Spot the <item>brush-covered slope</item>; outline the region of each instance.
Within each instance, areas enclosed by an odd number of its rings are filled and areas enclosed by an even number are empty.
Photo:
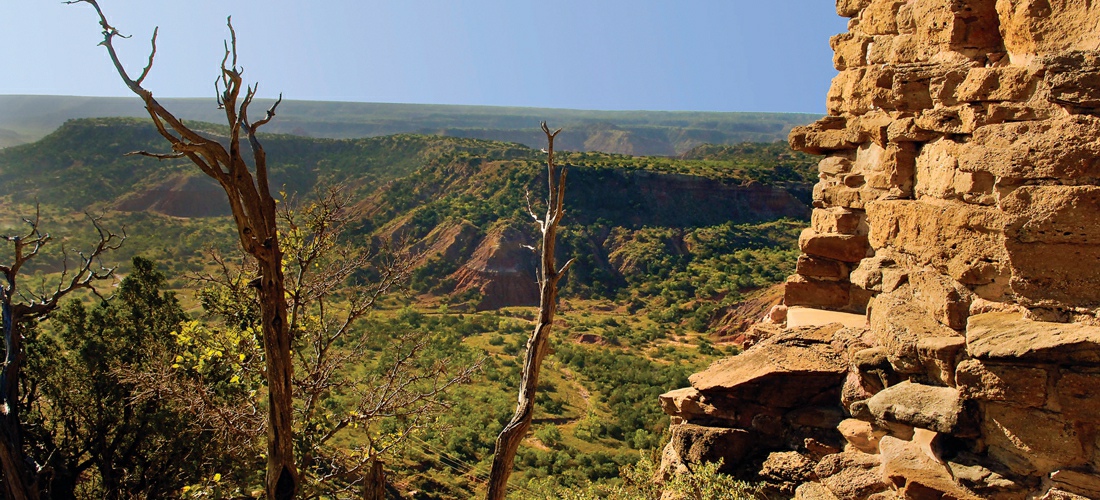
[[[566,285],[566,295],[629,299],[664,309],[687,295],[731,303],[740,293],[777,280],[788,271],[776,257],[793,249],[798,224],[773,221],[807,217],[812,163],[780,143],[698,147],[679,158],[630,156],[599,153],[561,153],[559,163],[568,166],[567,219],[560,246],[563,256],[577,259]],[[451,137],[404,135],[345,140],[308,138],[276,134],[263,136],[275,186],[290,195],[306,198],[315,187],[340,184],[354,200],[355,231],[360,239],[398,241],[422,257],[413,285],[421,292],[479,309],[534,304],[534,230],[527,206],[528,192],[537,212],[545,193],[545,155],[520,144]],[[164,151],[163,141],[148,123],[127,117],[72,120],[39,142],[0,150],[0,197],[16,203],[40,202],[69,210],[112,209],[129,213],[154,213],[179,218],[218,216],[229,213],[220,188],[185,160],[162,161],[125,154],[134,150]],[[210,136],[220,136],[219,126],[195,124]],[[681,320],[685,313],[670,311],[666,313]]]

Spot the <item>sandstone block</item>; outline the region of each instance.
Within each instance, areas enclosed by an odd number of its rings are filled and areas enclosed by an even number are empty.
[[[671,427],[670,441],[666,447],[684,463],[698,463],[723,461],[723,470],[727,472],[735,469],[751,450],[752,444],[752,437],[748,431],[741,429],[714,427],[707,427],[688,423]]]
[[[938,337],[954,337],[960,334],[941,324],[926,312],[915,307],[906,286],[895,291],[879,295],[869,307],[869,319],[872,335],[876,343],[887,351],[890,363],[898,373],[909,374],[924,373],[924,367],[917,352],[917,343],[921,338]]]
[[[1074,323],[1054,323],[1027,320],[1019,312],[997,312],[970,316],[966,333],[967,351],[971,357],[982,360],[1001,361],[1024,361],[1070,365],[1083,363],[1090,364],[1100,363],[1100,327]]]
[[[988,105],[987,115],[985,120],[986,124],[995,124],[1007,122],[1013,122],[1043,120],[1047,120],[1052,118],[1057,114],[1054,106],[1033,101],[1026,103],[1014,103],[1010,102],[992,103]]]
[[[876,196],[870,189],[851,188],[839,182],[833,183],[827,183],[823,181],[818,183],[814,188],[821,187],[820,195],[821,204],[814,206],[818,208],[831,207],[839,207],[849,209],[861,210],[867,201],[872,201],[884,197],[880,195]]]
[[[1095,222],[1100,219],[1100,186],[1021,186],[1001,199],[1000,208],[1011,216],[1005,227],[1005,236],[1021,244],[1038,243],[1061,243],[1091,245],[1100,245],[1100,229]]]
[[[962,437],[977,435],[977,422],[974,417],[972,409],[968,408],[959,392],[954,388],[928,386],[905,381],[881,391],[867,401],[868,409],[877,421],[888,422],[895,422],[919,428]]]
[[[716,413],[718,410],[711,405],[702,402],[702,395],[692,387],[688,387],[667,392],[659,396],[659,403],[665,413],[671,416],[676,416],[686,420]]]
[[[1086,115],[1072,115],[1066,117],[1046,120],[985,125],[976,129],[971,140],[959,153],[959,168],[964,171],[976,172],[983,171],[1000,177],[1020,179],[1071,179],[1100,177],[1100,141],[1075,138],[1088,138],[1100,136],[1100,118]]]
[[[937,135],[936,133],[918,126],[914,117],[907,117],[893,121],[887,128],[887,137],[889,142],[925,142],[933,140]]]
[[[871,37],[848,33],[842,33],[834,36],[830,38],[830,45],[834,52],[833,62],[835,67],[838,71],[842,71],[850,67],[856,67],[865,65],[867,60],[867,49],[872,39]]]
[[[761,321],[762,323],[779,325],[786,324],[788,308],[785,304],[776,304],[769,309]]]
[[[1040,61],[1040,65],[1045,68],[1044,84],[1050,89],[1050,99],[1055,102],[1073,105],[1084,108],[1100,108],[1100,51],[1070,51],[1043,57]]]
[[[862,212],[849,210],[838,207],[833,208],[821,209],[814,209],[811,216],[811,228],[821,234],[838,234],[853,235],[866,234],[868,229],[866,225],[865,216]]]
[[[811,228],[804,229],[799,238],[799,246],[802,253],[848,263],[856,263],[866,257],[869,249],[866,236],[842,234],[819,233]]]
[[[931,82],[934,76],[926,71],[924,67],[913,67],[899,66],[892,74],[890,90],[885,96],[878,94],[873,102],[876,106],[908,112],[916,112],[933,107],[934,103],[932,97]]]
[[[850,285],[850,303],[846,310],[861,316],[861,325],[866,325],[866,317],[867,305],[874,299],[874,293],[854,285]]]
[[[1043,369],[990,363],[985,363],[976,359],[969,359],[959,363],[956,369],[956,383],[961,393],[967,398],[999,402],[1027,407],[1040,408],[1046,404],[1047,394],[1047,371]]]
[[[1072,50],[1094,50],[1100,19],[1100,15],[1092,2],[1084,1],[1051,2],[1039,1],[1012,1],[1000,0],[996,5],[1004,46],[1014,60],[1026,61],[1034,54],[1046,54]]]
[[[804,254],[799,256],[796,265],[796,273],[802,276],[816,279],[829,281],[846,280],[848,276],[848,266],[844,263],[834,260]]]
[[[791,275],[785,283],[784,303],[790,306],[802,306],[818,308],[842,309],[848,306],[850,299],[850,284],[842,282],[818,280],[797,275]]]
[[[852,407],[856,402],[863,402],[874,394],[865,387],[861,375],[854,371],[850,371],[845,378],[842,388],[840,401],[842,406],[854,414]]]
[[[890,353],[882,347],[874,347],[860,350],[852,354],[851,363],[860,378],[862,387],[872,395],[891,385],[897,383],[898,379],[889,357]]]
[[[994,208],[977,206],[951,201],[923,199],[919,200],[878,200],[867,205],[870,245],[877,250],[885,247],[899,254],[911,256],[916,266],[930,265],[964,284],[984,281],[990,273],[987,269],[992,265],[995,277],[1007,273],[1006,255],[1002,230],[1004,222],[1002,213]],[[992,301],[1001,297],[983,297]]]
[[[915,36],[924,44],[936,47],[941,50],[949,50],[972,54],[982,54],[1000,49],[1001,41],[996,14],[993,1],[985,0],[945,1],[922,1],[911,4],[911,16],[913,20]]]
[[[904,498],[949,498],[978,500],[980,497],[955,482],[948,469],[937,459],[929,455],[915,443],[901,440],[890,436],[884,436],[879,445],[883,462],[883,477],[901,490]]]
[[[1006,477],[1008,471],[998,464],[992,463],[986,458],[964,452],[958,454],[948,462],[947,466],[957,483],[985,499],[996,500],[1024,500],[1027,496],[1027,487]]]
[[[849,159],[842,156],[837,156],[828,156],[820,161],[818,167],[820,174],[827,176],[839,176],[847,173],[851,171],[852,163]]]
[[[1036,78],[1027,68],[1008,66],[1010,67],[974,68],[969,71],[965,79],[956,90],[957,100],[961,102],[996,101],[1024,101],[1034,90]]]
[[[889,35],[898,33],[897,18],[897,13],[900,7],[904,2],[900,0],[872,0],[860,13],[859,21],[860,19],[859,30],[867,35]]]
[[[877,254],[873,257],[869,257],[861,260],[857,267],[850,274],[849,279],[853,284],[866,290],[878,292],[889,291],[883,289],[883,270],[894,266],[896,261],[890,256],[881,254]]]
[[[1039,500],[1094,500],[1094,499],[1073,493],[1057,488],[1050,488]]]
[[[869,112],[877,108],[886,108],[893,98],[893,69],[874,66],[867,67],[851,68],[841,72],[833,79],[826,99],[827,111],[833,115],[849,114],[854,115],[861,115]],[[854,145],[863,141],[853,141]]]
[[[986,439],[989,455],[1005,465],[1014,473],[1020,475],[1044,475],[1058,469],[1069,468],[1084,464],[1086,460],[1085,451],[1073,425],[1057,415],[1033,409],[1023,409],[996,403],[987,403],[981,432]]]
[[[1069,244],[1020,245],[1010,239],[1006,244],[1009,251],[1012,274],[1011,288],[1020,303],[1029,307],[1050,308],[1083,307],[1092,308],[1100,305],[1100,270],[1094,266],[1081,266],[1083,262],[1097,262],[1100,257],[1100,248],[1087,245]]]
[[[754,404],[773,409],[787,409],[801,407],[811,403],[807,398],[808,393],[815,395],[838,391],[847,370],[847,364],[843,356],[829,343],[841,326],[836,324],[822,327],[801,329],[766,340],[737,356],[718,361],[705,370],[688,377],[693,387],[708,397],[712,395],[727,401],[734,400]]]
[[[935,132],[939,134],[968,134],[973,132],[974,122],[965,123],[958,108],[936,108],[924,110],[914,119],[914,125],[920,129]]]
[[[875,36],[873,41],[867,49],[866,60],[872,64],[902,64],[929,61],[938,51],[936,47],[925,44],[919,37],[912,34],[901,34],[897,35],[885,35]]]
[[[851,18],[858,16],[860,12],[870,4],[870,0],[836,0],[836,11],[839,16]]]
[[[1056,384],[1056,394],[1063,415],[1068,419],[1093,423],[1100,423],[1100,374],[1068,372],[1064,371]]]
[[[955,176],[959,172],[957,156],[959,145],[954,141],[942,138],[925,145],[916,160],[915,190],[918,196],[927,196],[937,198],[951,198],[955,193]]]
[[[838,116],[828,116],[812,124],[793,128],[788,139],[792,149],[814,154],[823,154],[834,151],[852,149],[862,141],[858,131],[846,128],[846,120]],[[834,84],[843,77],[852,71],[844,71],[834,79]]]
[[[978,64],[972,62],[968,64],[964,63],[948,68],[941,73],[934,76],[930,81],[930,92],[934,103],[944,106],[955,106],[959,104],[957,97],[957,90],[959,85],[965,80],[969,70],[974,67],[978,67]]]
[[[1079,495],[1085,496],[1089,498],[1100,498],[1100,477],[1093,473],[1088,473],[1075,470],[1066,469],[1053,472],[1050,476],[1052,483],[1057,487]]]
[[[857,127],[866,138],[874,142],[879,146],[884,148],[887,147],[889,142],[888,131],[895,118],[891,113],[881,109],[874,109],[850,121],[853,127]]]
[[[865,453],[874,454],[878,454],[878,443],[880,438],[885,435],[885,431],[875,430],[869,422],[855,419],[845,419],[836,427],[847,442],[854,448]]]
[[[955,388],[956,368],[956,362],[960,356],[959,354],[965,346],[965,337],[958,337],[943,337],[923,338],[918,340],[917,345],[918,357],[923,365],[927,376],[936,383]]]
[[[957,159],[959,144],[949,139],[941,138],[924,146],[916,160],[915,192],[918,197],[928,197],[946,199],[956,199],[961,198],[970,203],[992,205],[995,200],[992,196],[995,178],[987,172],[966,172],[959,169]]]
[[[825,486],[817,482],[808,482],[800,485],[796,488],[794,499],[797,500],[840,500],[835,496]]]
[[[797,452],[789,451],[785,452],[774,452],[768,455],[761,467],[759,475],[773,482],[777,482],[784,486],[787,493],[793,492],[795,485],[816,479],[814,471],[815,463],[808,457]]]
[[[1100,266],[1081,266],[1080,262],[1094,262],[1096,257],[1100,257],[1100,230],[1095,221],[1100,219],[1100,187],[1086,186],[1022,186],[1002,198],[1001,207],[1010,216],[1005,228],[1006,247],[1013,272],[1012,286],[1015,292],[1033,302],[1052,301],[1063,305],[1089,307],[1100,304]]]
[[[881,463],[878,455],[852,451],[848,451],[840,453],[824,456],[815,467],[815,471],[821,483],[836,497],[843,500],[854,500],[866,498],[873,494],[887,489],[888,485],[883,482],[878,470]]]
[[[917,154],[915,145],[907,142],[891,144],[884,148],[871,141],[858,148],[853,166],[853,172],[863,174],[868,187],[878,190],[893,191],[895,197],[911,197],[913,188]],[[867,198],[873,199],[874,195]]]
[[[660,481],[667,481],[674,475],[689,474],[690,470],[679,455],[679,451],[667,443],[661,453],[661,461],[654,479]],[[678,418],[673,416],[673,423],[670,431],[682,424],[674,421]]]
[[[970,306],[973,299],[973,294],[958,282],[931,269],[926,268],[916,271],[910,272],[908,279],[914,301],[919,308],[929,313],[938,321],[945,326],[957,330],[965,328]]]

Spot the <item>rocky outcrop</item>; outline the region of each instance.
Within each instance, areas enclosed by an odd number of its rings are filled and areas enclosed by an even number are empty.
[[[845,351],[855,341],[850,331],[835,323],[828,326],[792,330],[761,341],[743,354],[717,362],[706,370],[690,377],[691,387],[670,392],[660,397],[662,407],[672,418],[674,439],[666,450],[662,470],[667,474],[683,463],[697,462],[699,457],[707,457],[709,461],[723,460],[725,471],[744,474],[757,469],[775,452],[792,451],[806,457],[819,458],[828,452],[839,451],[844,441],[836,427],[845,416],[838,400],[848,369]],[[787,489],[792,492],[796,484],[792,478],[809,477],[801,471],[793,475],[783,472],[782,463],[799,463],[803,460],[772,459],[773,475],[786,478]],[[725,446],[707,437],[722,429],[732,429],[741,437],[742,445]]]
[[[223,190],[215,181],[201,174],[180,173],[169,176],[158,184],[147,189],[141,189],[119,200],[114,208],[121,211],[138,212],[148,211],[176,217],[203,217],[227,215],[231,213]]]
[[[837,0],[837,13],[851,19],[848,32],[832,38],[837,75],[827,97],[829,117],[791,132],[791,147],[822,156],[811,225],[799,241],[802,255],[785,291],[786,306],[865,313],[866,326],[805,328],[774,333],[783,343],[763,342],[743,353],[746,361],[727,360],[723,398],[692,381],[701,410],[690,412],[690,405],[665,405],[676,422],[692,423],[734,413],[720,425],[752,432],[743,413],[783,414],[835,405],[843,419],[829,429],[840,445],[784,426],[785,440],[766,440],[768,453],[815,453],[795,436],[822,444],[813,477],[802,474],[791,460],[763,460],[739,452],[726,467],[800,498],[1100,498],[1100,257],[1100,6],[1088,1],[983,0]],[[776,363],[769,373],[777,395],[801,391],[803,399],[756,401],[751,396],[761,355]],[[837,388],[783,368],[793,356],[824,370],[838,362],[845,370],[831,374]],[[798,350],[821,345],[821,330],[843,331],[842,341],[830,340],[835,358],[804,356]]]
[[[538,263],[533,248],[532,234],[509,226],[499,226],[490,230],[474,251],[470,258],[453,275],[457,282],[456,294],[473,290],[478,296],[475,306],[477,310],[487,310],[510,306],[529,306],[538,304],[539,290],[535,274]]]

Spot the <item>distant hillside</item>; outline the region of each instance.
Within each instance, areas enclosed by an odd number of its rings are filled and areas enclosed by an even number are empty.
[[[680,155],[701,144],[734,144],[744,142],[772,142],[784,140],[792,127],[809,123],[819,118],[812,114],[622,111],[597,111],[506,107],[300,101],[286,101],[280,106],[278,118],[266,127],[265,131],[323,138],[360,138],[406,133],[430,134],[513,142],[539,148],[543,140],[538,125],[543,120],[572,131],[559,145],[563,150],[596,151],[636,155]],[[145,113],[138,98],[120,98],[56,96],[0,96],[0,148],[31,142],[44,137],[69,119],[99,117],[144,117]],[[161,99],[167,106],[183,119],[218,123],[223,120],[212,99]],[[258,100],[256,106],[267,106],[271,102]]]
[[[679,158],[633,156],[587,152],[563,152],[558,161],[570,167],[566,226],[560,250],[578,259],[565,292],[590,297],[614,297],[631,287],[640,298],[705,286],[707,296],[732,302],[740,292],[770,283],[791,272],[783,266],[801,224],[773,223],[777,218],[803,219],[809,214],[809,189],[816,176],[814,157],[790,151],[784,143],[701,146]],[[526,192],[538,201],[545,190],[543,153],[523,145],[466,138],[406,134],[358,139],[319,139],[280,134],[263,135],[274,186],[306,197],[315,185],[344,185],[354,201],[355,231],[362,238],[400,240],[424,256],[414,284],[419,291],[456,296],[480,309],[525,304],[534,300],[531,220],[526,211]],[[132,214],[159,214],[177,218],[204,218],[229,213],[221,189],[185,160],[162,161],[124,154],[135,150],[164,151],[164,144],[148,121],[131,118],[73,119],[38,142],[0,150],[0,202],[29,203],[36,200],[65,211],[114,210]],[[191,126],[212,136],[221,135],[219,126],[193,122]],[[161,231],[149,218],[145,228],[131,226],[134,234]],[[702,285],[700,279],[724,284]],[[736,256],[742,250],[756,253]]]

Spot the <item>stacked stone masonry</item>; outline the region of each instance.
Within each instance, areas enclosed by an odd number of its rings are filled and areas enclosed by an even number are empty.
[[[665,450],[661,474],[672,474],[697,462],[723,460],[725,471],[768,484],[775,494],[807,499],[976,498],[1100,499],[1100,3],[1089,0],[837,0],[837,14],[850,18],[847,32],[831,38],[837,75],[827,96],[828,117],[791,133],[792,148],[822,156],[811,224],[798,239],[802,255],[786,285],[785,304],[866,315],[866,327],[757,328],[757,334],[771,337],[691,378],[692,386],[662,395],[661,406],[673,417],[672,440]]]

